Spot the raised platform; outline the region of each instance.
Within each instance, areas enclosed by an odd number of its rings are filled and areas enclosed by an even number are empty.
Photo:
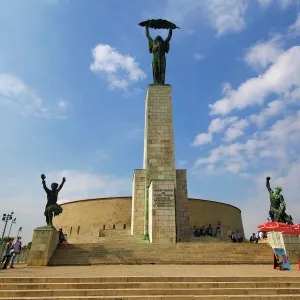
[[[195,264],[204,265],[255,264],[273,264],[272,250],[269,245],[265,244],[239,243],[217,242],[199,242],[168,244],[160,244],[150,243],[144,240],[137,240],[132,237],[123,236],[123,238],[115,239],[102,239],[102,243],[92,244],[60,244],[51,259],[49,265],[55,266],[62,265],[84,265],[107,264]]]

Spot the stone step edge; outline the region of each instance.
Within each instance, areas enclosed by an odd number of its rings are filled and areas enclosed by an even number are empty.
[[[71,299],[78,300],[87,299],[112,300],[110,299],[117,300],[172,300],[176,299],[181,300],[200,299],[205,300],[211,300],[212,298],[211,295],[207,296],[208,295],[174,295],[170,296],[166,295],[147,295],[143,296],[84,296],[64,296],[42,297],[10,297],[0,298],[0,299],[5,300],[54,300]],[[212,299],[228,300],[242,300],[246,299],[261,300],[271,300],[273,299],[284,300],[288,299],[293,300],[300,300],[300,295],[283,294],[281,295],[269,295],[214,295]]]
[[[172,263],[170,262],[161,262],[155,261],[151,262],[147,261],[147,262],[134,261],[130,263],[127,261],[102,261],[104,262],[98,261],[77,263],[73,262],[59,262],[51,261],[48,266],[81,266],[102,265],[149,265],[153,264],[162,265],[169,265]],[[208,263],[196,261],[194,262],[186,262],[178,261],[180,262],[173,261],[172,264],[175,265],[200,265],[198,266],[205,265],[218,265],[222,266],[231,265],[245,265],[245,262],[234,262],[230,263],[222,262]],[[256,263],[250,262],[246,265],[254,265],[252,264],[261,265],[270,265],[272,261],[270,260],[271,261],[254,262]]]
[[[33,290],[38,291],[45,290],[50,291],[71,290],[106,290],[110,289],[119,290],[138,290],[136,289],[148,290],[159,289],[157,290],[166,289],[166,290],[177,289],[187,290],[194,289],[214,289],[218,290],[227,289],[280,289],[278,288],[300,289],[300,281],[295,282],[254,282],[206,282],[172,283],[165,282],[135,283],[136,282],[130,283],[129,282],[123,283],[105,283],[101,282],[97,283],[70,283],[72,282],[61,283],[0,283],[0,293],[3,291],[31,291]]]
[[[277,275],[271,276],[223,276],[218,276],[82,276],[78,277],[54,276],[47,276],[35,277],[31,276],[23,277],[25,276],[4,277],[0,277],[0,281],[4,279],[12,280],[23,279],[21,280],[28,279],[60,279],[64,280],[65,279],[69,280],[92,279],[149,279],[177,279],[175,280],[182,279],[218,279],[222,278],[235,280],[244,279],[255,280],[259,281],[269,279],[278,279],[282,276],[275,276]],[[281,278],[285,279],[292,279],[296,278],[300,280],[300,273],[299,276],[285,276]],[[36,268],[35,266],[31,268]]]
[[[59,285],[66,284],[71,285],[69,284],[78,285],[85,285],[89,284],[106,285],[104,284],[116,285],[123,284],[121,285],[132,284],[140,284],[144,285],[153,284],[161,285],[170,284],[185,284],[189,285],[204,284],[256,284],[285,284],[298,283],[300,284],[300,278],[296,277],[299,281],[284,281],[280,282],[276,281],[236,281],[238,282],[232,281],[198,281],[194,282],[188,281],[173,282],[175,281],[151,282],[136,281],[130,282],[115,281],[113,282],[35,282],[16,282],[10,282],[4,283],[6,282],[0,282],[0,287],[3,285],[10,285],[14,286],[15,285],[21,286],[28,285],[28,286],[35,285]]]
[[[59,291],[61,292],[66,291],[70,292],[74,291],[74,292],[78,291],[82,292],[93,291],[120,291],[124,290],[129,291],[147,291],[151,290],[160,291],[160,290],[165,291],[195,291],[210,290],[208,291],[215,290],[219,291],[222,290],[226,291],[231,290],[245,290],[245,288],[241,287],[243,288],[153,288],[155,289],[147,288],[132,288],[126,289],[122,288],[96,289],[57,289],[53,291]],[[300,288],[286,287],[273,288],[273,287],[262,288],[258,288],[254,287],[255,288],[247,288],[248,292],[250,290],[262,291],[271,290],[277,291],[278,290],[293,290],[298,291],[300,296]],[[17,292],[23,293],[30,292],[44,292],[48,290],[44,289],[31,289],[29,290],[0,290],[0,294],[10,292],[10,293]]]

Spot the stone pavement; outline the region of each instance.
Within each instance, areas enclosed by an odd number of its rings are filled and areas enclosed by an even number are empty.
[[[164,277],[169,276],[206,276],[222,276],[226,277],[241,276],[257,276],[261,277],[266,276],[291,277],[300,277],[300,271],[298,271],[298,265],[292,265],[292,271],[278,271],[273,269],[272,265],[219,265],[103,265],[81,266],[69,266],[47,267],[29,267],[24,264],[16,264],[14,269],[0,270],[0,277],[80,277],[103,276],[107,276],[111,277],[116,276],[160,276]]]

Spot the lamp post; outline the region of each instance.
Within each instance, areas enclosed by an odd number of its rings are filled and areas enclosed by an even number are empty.
[[[21,231],[22,231],[22,227],[20,227],[17,234],[17,239],[19,235],[20,230]]]
[[[3,214],[2,219],[3,222],[5,222],[5,224],[2,235],[1,242],[2,244],[3,240],[5,233],[7,224],[9,220],[13,220],[12,219],[14,212],[9,213],[11,214]]]
[[[11,232],[12,226],[12,225],[16,223],[16,218],[14,218],[11,222],[10,228],[8,236],[9,237]]]

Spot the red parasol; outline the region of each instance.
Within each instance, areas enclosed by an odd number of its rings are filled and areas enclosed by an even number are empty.
[[[297,229],[295,230],[300,230],[300,224],[295,224],[291,226],[293,227],[291,228]]]
[[[300,235],[300,224],[298,224],[291,226],[291,225],[280,222],[268,222],[258,226],[258,228],[260,231],[267,232],[281,232],[285,234],[293,234]]]
[[[300,230],[296,229],[295,229],[291,227],[290,229],[287,229],[281,232],[284,234],[299,235],[300,235]]]
[[[268,222],[263,224],[262,224],[258,226],[258,228],[260,231],[267,232],[282,232],[286,230],[291,228],[290,225],[280,222]]]

